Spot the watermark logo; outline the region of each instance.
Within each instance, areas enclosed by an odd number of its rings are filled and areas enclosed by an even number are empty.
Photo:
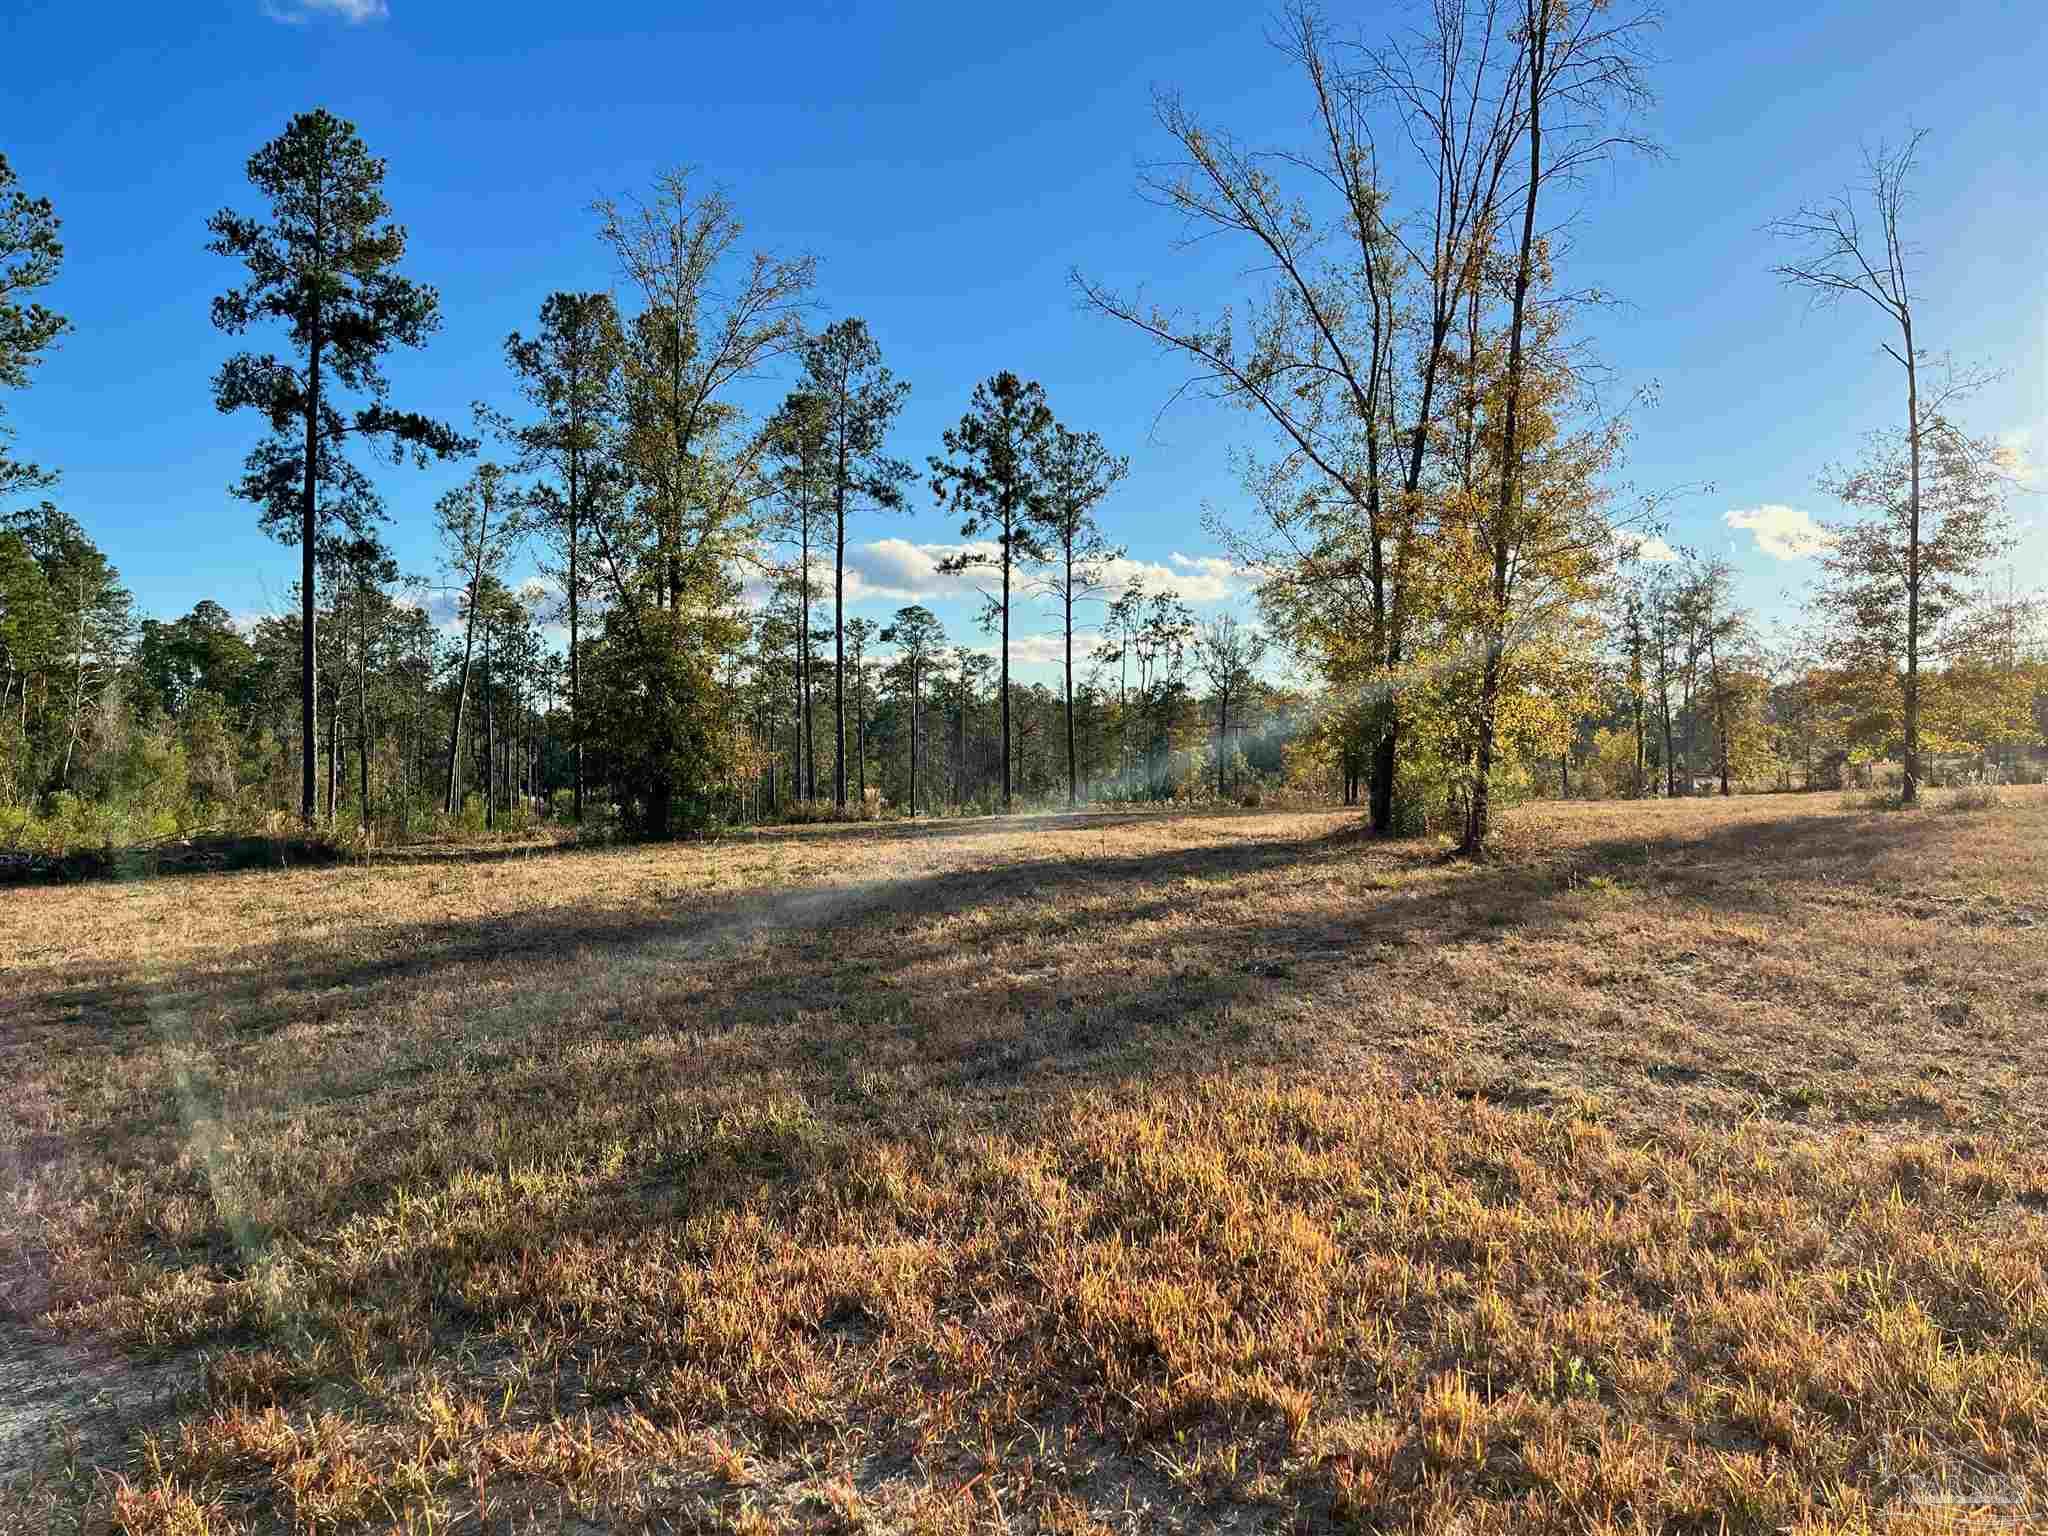
[[[2037,1508],[2026,1482],[2018,1476],[2000,1473],[1968,1458],[1958,1457],[1946,1462],[1936,1473],[1910,1475],[1902,1479],[1889,1503],[1888,1513],[1895,1517],[1909,1516],[1936,1529],[1959,1531],[1998,1531],[2019,1529]]]

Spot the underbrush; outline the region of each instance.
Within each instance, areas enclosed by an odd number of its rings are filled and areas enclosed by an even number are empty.
[[[0,850],[59,856],[84,848],[102,848],[153,843],[179,835],[185,828],[176,812],[154,809],[130,809],[87,800],[67,792],[54,796],[45,811],[26,806],[0,806]]]
[[[858,791],[850,792],[847,805],[841,808],[828,796],[790,801],[781,808],[779,819],[786,824],[812,824],[874,821],[890,813],[892,808],[886,806],[878,789],[871,787],[863,793]]]
[[[1104,786],[1093,795],[1091,803],[1113,806],[1169,806],[1187,808],[1227,805],[1262,808],[1329,806],[1332,798],[1321,785],[1296,785],[1281,779],[1249,774],[1219,790],[1213,778]]]
[[[1992,784],[1963,784],[1950,788],[1933,790],[1923,785],[1915,802],[1906,802],[1897,788],[1846,792],[1841,797],[1841,805],[1844,810],[1889,812],[1930,808],[1959,813],[1968,813],[1995,810],[2001,805],[2000,787]]]
[[[1912,805],[1904,801],[1898,788],[1882,788],[1870,790],[1850,790],[1843,793],[1840,800],[1841,808],[1848,811],[1865,811],[1886,812],[1913,809]]]
[[[1994,810],[1999,806],[2001,799],[1998,786],[1990,784],[1959,785],[1945,792],[1940,799],[1940,808],[1946,811],[1962,813]]]
[[[303,830],[296,814],[255,803],[179,803],[172,805],[142,805],[87,799],[67,791],[53,795],[41,806],[0,806],[0,852],[50,860],[161,850],[174,845],[226,839],[289,838],[322,842],[344,851],[415,845],[520,842],[575,834],[568,820],[524,805],[500,810],[487,819],[480,797],[472,793],[456,816],[431,807],[385,808],[365,819],[354,805],[318,819],[311,830]],[[616,815],[607,808],[594,808],[583,828],[584,839],[603,840]]]
[[[40,806],[0,806],[0,852],[52,859],[158,848],[172,843],[207,839],[285,836],[297,831],[297,818],[251,804],[188,802],[153,804],[88,799],[64,790],[55,794]],[[315,833],[341,843],[359,840],[354,824],[344,828],[322,828]]]

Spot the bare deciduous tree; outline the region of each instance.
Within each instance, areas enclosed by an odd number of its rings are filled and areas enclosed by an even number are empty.
[[[1921,398],[1921,367],[1927,356],[1915,339],[1910,249],[1902,227],[1925,130],[1916,130],[1898,147],[1880,144],[1864,152],[1865,179],[1824,202],[1809,204],[1765,226],[1768,232],[1799,247],[1802,254],[1773,268],[1783,281],[1807,293],[1815,305],[1831,305],[1846,297],[1858,297],[1876,306],[1899,332],[1897,345],[1884,341],[1883,350],[1901,367],[1905,382],[1908,476],[1904,582],[1904,757],[1901,799],[1908,804],[1917,799],[1919,773],[1922,562],[1922,473],[1925,430],[1940,410],[1929,411]]]
[[[1512,620],[1510,592],[1523,532],[1520,505],[1527,493],[1518,485],[1525,449],[1521,436],[1531,322],[1541,304],[1530,300],[1540,269],[1555,268],[1553,241],[1539,240],[1538,209],[1544,189],[1572,182],[1619,151],[1654,152],[1654,146],[1630,128],[1635,116],[1653,100],[1644,72],[1646,34],[1662,21],[1651,7],[1622,7],[1596,0],[1521,0],[1519,80],[1526,100],[1519,138],[1526,147],[1527,170],[1521,193],[1521,229],[1513,265],[1496,487],[1491,516],[1482,521],[1478,537],[1492,565],[1490,610],[1483,624],[1485,648],[1476,735],[1476,751],[1464,850],[1477,853],[1489,832],[1490,782],[1506,641]],[[1553,293],[1551,303],[1575,297]]]
[[[1133,326],[1197,369],[1183,388],[1259,411],[1278,431],[1284,453],[1267,478],[1299,493],[1263,498],[1264,523],[1233,541],[1239,558],[1273,573],[1277,601],[1327,614],[1323,627],[1370,631],[1372,670],[1391,676],[1405,654],[1404,569],[1422,513],[1420,493],[1447,350],[1462,298],[1478,283],[1522,109],[1515,86],[1521,53],[1502,0],[1435,0],[1425,30],[1377,50],[1339,41],[1311,4],[1290,5],[1275,45],[1300,68],[1313,102],[1316,136],[1307,148],[1261,152],[1219,133],[1170,92],[1155,98],[1156,115],[1184,158],[1146,171],[1140,191],[1187,220],[1186,245],[1222,233],[1252,246],[1268,279],[1237,325],[1229,313],[1209,321],[1149,306],[1075,273],[1073,282],[1093,308]],[[1374,109],[1389,105],[1422,169],[1412,219],[1396,216],[1372,125]],[[1390,828],[1399,717],[1392,688],[1382,686],[1372,791],[1372,824]],[[1403,358],[1403,283],[1419,280],[1417,333]],[[1413,389],[1409,430],[1395,424],[1404,368]],[[1286,189],[1289,175],[1304,179],[1304,196]]]

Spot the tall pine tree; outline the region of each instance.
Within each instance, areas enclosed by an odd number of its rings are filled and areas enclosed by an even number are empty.
[[[580,701],[581,600],[590,578],[580,559],[597,504],[620,489],[615,457],[620,427],[614,406],[625,341],[615,303],[607,292],[555,292],[542,303],[537,333],[530,339],[515,332],[505,342],[508,361],[540,417],[517,433],[524,457],[533,466],[552,472],[532,493],[533,510],[561,554],[568,632],[567,699],[570,723],[574,820],[582,822],[584,804],[584,740]]]
[[[886,436],[910,388],[882,364],[880,350],[862,320],[848,317],[804,343],[805,388],[823,404],[824,445],[830,481],[834,554],[834,805],[843,812],[847,803],[845,730],[846,650],[844,587],[847,514],[849,504],[863,499],[883,509],[902,510],[904,485],[913,477],[910,466],[885,455]]]
[[[1011,598],[1016,567],[1041,563],[1048,558],[1041,525],[1045,505],[1038,467],[1054,423],[1041,386],[1006,370],[977,385],[968,411],[942,438],[949,457],[929,459],[934,495],[963,515],[961,537],[970,540],[993,536],[995,552],[967,549],[941,565],[953,573],[991,565],[1000,571],[1000,597],[992,600],[999,614],[1003,809],[1011,810],[1013,782],[1009,672]]]
[[[396,463],[458,456],[473,446],[450,427],[422,415],[391,409],[380,361],[395,346],[420,347],[438,325],[438,292],[397,272],[407,241],[382,194],[386,163],[368,153],[353,125],[322,109],[294,116],[284,132],[249,158],[248,178],[269,203],[268,221],[223,209],[209,220],[210,252],[241,260],[249,280],[213,300],[212,321],[227,334],[239,335],[259,321],[285,324],[296,366],[270,354],[238,353],[222,365],[214,380],[216,407],[224,413],[253,408],[266,416],[271,434],[249,453],[235,493],[259,506],[264,529],[300,550],[301,818],[309,826],[316,817],[317,674],[316,669],[317,560],[323,538],[336,531],[358,538],[381,513],[368,478],[347,456],[351,438],[377,443]],[[345,391],[366,400],[346,414],[333,397]]]
[[[54,281],[64,253],[58,238],[59,221],[48,198],[32,198],[18,189],[16,176],[4,155],[0,155],[0,388],[25,388],[31,368],[43,360],[41,355],[71,328],[67,319],[26,296]],[[15,461],[4,450],[11,433],[4,422],[4,407],[0,407],[0,495],[45,488],[55,477],[34,464]]]

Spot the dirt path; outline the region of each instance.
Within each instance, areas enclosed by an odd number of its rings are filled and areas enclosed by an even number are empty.
[[[137,1433],[162,1417],[199,1378],[198,1362],[192,1358],[138,1362],[77,1338],[58,1337],[43,1330],[0,1318],[0,1493],[59,1473],[66,1463],[104,1467],[118,1464],[124,1447]]]

